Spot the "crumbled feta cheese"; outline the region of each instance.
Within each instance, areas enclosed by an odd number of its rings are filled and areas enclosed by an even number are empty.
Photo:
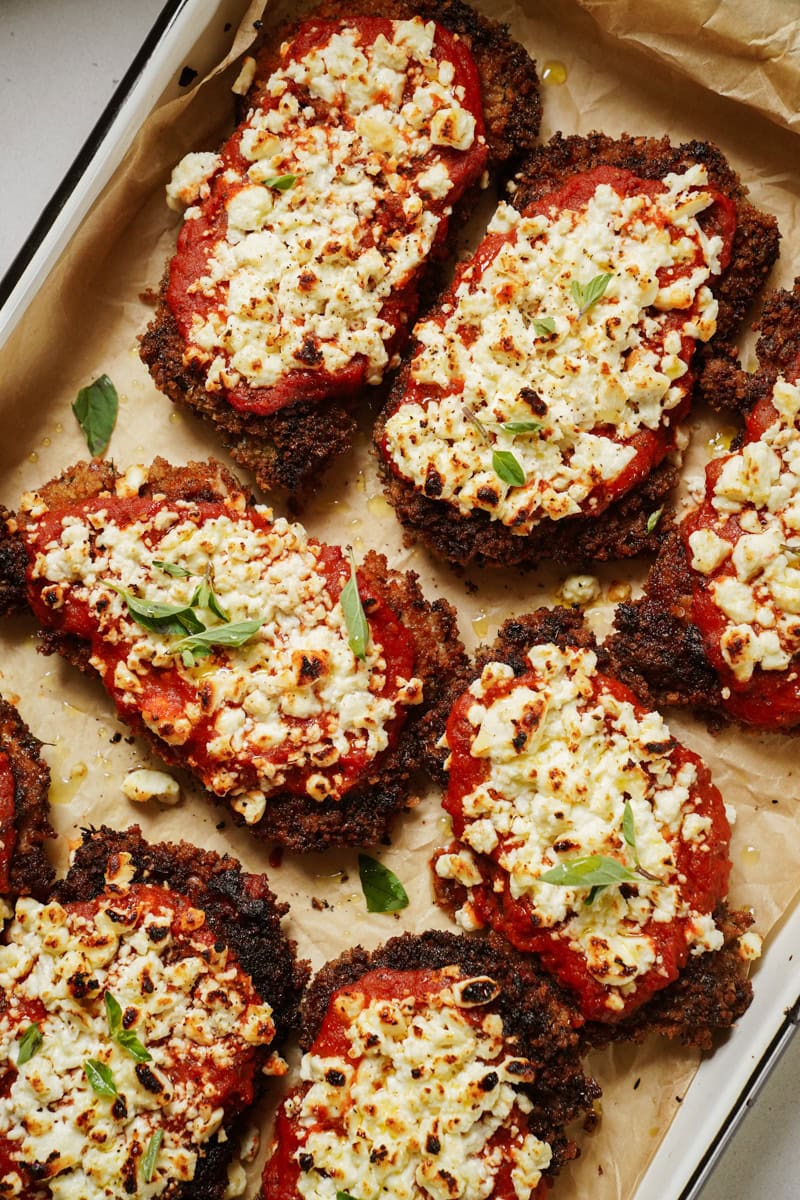
[[[126,798],[137,803],[146,803],[154,799],[163,804],[174,805],[180,800],[180,786],[173,777],[157,770],[139,768],[128,773],[122,782],[121,789]]]

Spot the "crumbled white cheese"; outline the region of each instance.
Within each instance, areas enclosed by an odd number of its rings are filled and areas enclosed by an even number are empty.
[[[295,1155],[300,1165],[298,1192],[306,1200],[336,1200],[337,1192],[369,1197],[392,1194],[393,1200],[444,1200],[456,1196],[464,1200],[482,1200],[491,1193],[496,1175],[507,1156],[513,1161],[512,1181],[517,1200],[527,1200],[552,1159],[550,1145],[523,1131],[522,1115],[530,1111],[532,1103],[512,1085],[518,1077],[509,1066],[520,1058],[507,1055],[501,1018],[489,1012],[479,1024],[468,1019],[458,1007],[450,989],[423,999],[412,997],[367,1000],[355,986],[333,1002],[347,1007],[346,1046],[340,1056],[320,1057],[311,1052],[302,1059],[301,1076],[310,1086],[300,1102],[297,1120],[301,1142]],[[490,1139],[506,1124],[512,1135],[501,1155],[490,1149]]]
[[[707,238],[696,217],[713,203],[703,166],[665,177],[666,190],[661,194],[620,196],[610,185],[600,184],[584,206],[525,217],[502,203],[489,228],[490,235],[504,234],[507,240],[481,273],[469,266],[457,286],[452,306],[416,326],[419,348],[411,363],[409,398],[398,406],[386,424],[385,451],[397,472],[423,490],[433,482],[431,494],[466,514],[479,508],[523,536],[544,518],[559,519],[599,505],[594,494],[599,484],[613,485],[633,459],[636,435],[668,425],[670,412],[686,397],[686,365],[680,356],[682,336],[707,341],[716,329],[717,304],[707,284],[719,268],[720,238]],[[494,450],[512,451],[526,478],[522,486],[502,481],[492,466]],[[571,289],[605,273],[612,276],[602,296],[585,311]],[[688,277],[662,287],[658,276],[698,258]],[[542,429],[515,435],[502,425],[534,419]],[[430,389],[430,398],[415,398],[413,388]],[[552,333],[536,324],[551,321]]]
[[[698,850],[707,845],[712,821],[695,810],[697,773],[694,764],[676,762],[674,740],[659,713],[639,711],[602,686],[595,692],[596,656],[590,651],[545,645],[529,649],[528,658],[535,680],[515,681],[504,664],[490,663],[469,690],[475,701],[465,714],[472,728],[469,755],[488,764],[489,775],[461,800],[465,824],[458,849],[437,858],[436,873],[470,888],[483,885],[475,854],[490,854],[507,875],[511,897],[527,900],[538,927],[552,929],[585,958],[590,974],[610,988],[630,994],[639,978],[658,964],[658,948],[645,926],[687,917],[687,949],[709,948],[716,935],[712,917],[694,912],[683,895],[675,854],[680,843]],[[539,877],[555,867],[585,856],[600,855],[617,859],[632,869],[636,866],[622,830],[626,798],[633,816],[637,861],[656,881],[643,877],[621,888],[609,886],[586,905],[587,888],[543,882]],[[468,901],[460,911],[459,924],[475,928],[475,910]],[[621,998],[611,990],[607,1004],[614,1009]]]
[[[598,598],[601,590],[599,581],[596,577],[589,575],[575,575],[567,577],[560,590],[560,594],[565,604],[574,605],[588,605]]]
[[[193,152],[185,156],[174,169],[166,190],[168,207],[179,212],[198,200],[209,196],[209,181],[222,165],[221,157],[216,152]]]

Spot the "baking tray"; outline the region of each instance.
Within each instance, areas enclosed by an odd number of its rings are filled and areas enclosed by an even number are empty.
[[[182,67],[188,63],[201,75],[226,54],[236,28],[248,5],[242,0],[167,0],[143,45],[62,182],[0,284],[0,351],[24,315],[42,284],[54,268],[97,199],[112,180],[147,116],[158,106],[182,93],[179,80]],[[687,1092],[635,1192],[635,1200],[694,1200],[723,1149],[797,1027],[800,1005],[797,964],[800,959],[800,911],[795,907],[772,932],[763,960],[758,967],[754,1002],[732,1035],[708,1058]],[[555,1192],[569,1200],[568,1190],[562,1187]],[[230,27],[228,44],[221,31]]]

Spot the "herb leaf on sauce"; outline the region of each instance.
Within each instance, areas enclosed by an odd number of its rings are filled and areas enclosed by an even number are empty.
[[[80,389],[72,406],[72,410],[83,432],[92,457],[102,456],[107,448],[117,419],[119,401],[115,386],[107,375],[102,374],[88,386]]]
[[[602,855],[596,854],[574,859],[558,865],[539,876],[539,881],[561,886],[578,887],[602,887],[625,882],[638,882],[640,878],[639,873],[627,867],[617,859]]]
[[[202,657],[210,653],[214,646],[238,647],[244,645],[261,627],[264,621],[251,619],[238,622],[230,622],[211,628],[203,629],[184,638],[173,647],[175,653],[180,653],[185,665],[192,666],[196,657]]]
[[[104,581],[105,585],[117,593],[126,603],[129,614],[142,626],[154,632],[176,634],[182,637],[187,634],[196,634],[205,630],[203,623],[196,617],[190,605],[170,605],[159,602],[141,599],[110,581]]]
[[[359,660],[365,660],[370,631],[359,593],[354,557],[350,550],[350,557],[351,569],[350,578],[343,588],[340,595],[340,604],[343,614],[348,634],[348,643],[352,651]]]
[[[409,900],[406,890],[397,876],[388,868],[376,859],[362,853],[358,858],[360,880],[368,912],[388,913],[398,911],[408,906]]]
[[[34,1057],[43,1043],[43,1036],[38,1022],[32,1022],[24,1031],[19,1041],[17,1055],[17,1065],[22,1066]]]

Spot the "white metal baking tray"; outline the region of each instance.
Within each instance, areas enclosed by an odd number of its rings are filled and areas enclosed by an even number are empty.
[[[0,349],[106,185],[110,182],[142,123],[159,103],[178,94],[180,67],[189,60],[199,73],[216,62],[229,47],[220,43],[219,32],[227,24],[234,30],[247,7],[246,0],[168,0],[135,59],[38,222],[0,284]],[[796,908],[773,933],[755,973],[755,999],[734,1033],[703,1063],[635,1194],[635,1200],[694,1200],[723,1149],[795,1031],[800,1017],[800,911]]]

